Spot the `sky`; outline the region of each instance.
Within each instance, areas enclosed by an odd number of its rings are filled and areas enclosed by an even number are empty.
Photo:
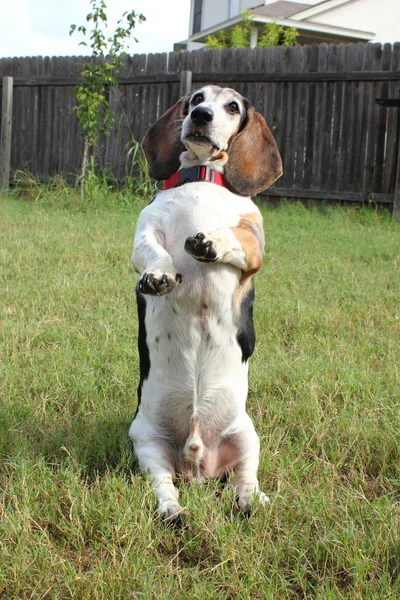
[[[86,16],[91,10],[90,0],[2,0],[2,14],[0,22],[0,57],[31,56],[60,56],[85,54],[85,50],[78,44],[83,38],[77,33],[69,37],[70,24],[86,25]],[[105,0],[107,5],[106,11],[109,22],[109,33],[112,34],[117,21],[121,18],[123,13],[133,9],[138,13],[143,13],[147,22],[136,26],[134,35],[140,43],[131,42],[130,53],[168,52],[173,50],[173,43],[188,38],[190,0]]]

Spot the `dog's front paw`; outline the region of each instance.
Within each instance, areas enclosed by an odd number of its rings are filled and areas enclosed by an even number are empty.
[[[182,282],[182,275],[178,272],[175,277],[159,270],[155,270],[153,271],[145,271],[141,276],[138,283],[138,288],[141,293],[158,296],[168,294],[175,288],[177,284]]]
[[[186,252],[190,254],[194,258],[199,261],[204,262],[215,262],[217,259],[217,252],[214,246],[213,241],[209,239],[207,240],[206,236],[202,233],[198,233],[195,237],[190,236],[186,239],[184,248]]]

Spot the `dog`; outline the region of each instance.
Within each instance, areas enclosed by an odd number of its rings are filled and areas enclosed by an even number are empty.
[[[181,520],[183,509],[178,502],[177,476],[193,477],[200,481],[211,477],[222,478],[233,472],[233,484],[241,511],[248,514],[255,499],[264,505],[269,499],[260,491],[257,477],[260,443],[252,421],[246,412],[248,385],[248,360],[253,352],[255,341],[253,322],[254,276],[261,268],[264,245],[263,221],[260,212],[250,198],[271,185],[282,173],[282,161],[275,141],[263,118],[246,99],[232,89],[208,85],[182,98],[152,125],[145,135],[142,146],[149,165],[149,173],[156,180],[165,180],[164,188],[139,215],[131,260],[138,275],[137,295],[139,330],[140,382],[138,390],[138,408],[129,432],[141,471],[150,477],[158,503],[158,513],[163,519],[174,522]]]

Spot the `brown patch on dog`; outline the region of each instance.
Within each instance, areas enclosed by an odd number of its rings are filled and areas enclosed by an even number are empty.
[[[253,275],[249,275],[246,277],[242,277],[242,278],[237,285],[233,297],[233,308],[236,315],[240,313],[240,307],[244,299],[251,291],[253,287]]]
[[[244,196],[254,196],[271,185],[283,174],[282,162],[276,142],[264,119],[260,113],[255,112],[254,108],[250,106],[247,111],[247,121],[244,127],[233,139],[228,149],[229,160],[225,168],[225,177],[230,188],[235,192]]]
[[[142,142],[142,147],[147,160],[149,164],[149,172],[150,176],[157,180],[164,180],[180,169],[180,154],[186,149],[181,140],[181,131],[183,119],[188,106],[189,97],[182,97],[179,101],[163,114],[150,128],[146,133]]]
[[[259,213],[251,213],[242,216],[237,226],[232,228],[232,232],[240,244],[246,257],[246,270],[242,272],[241,284],[247,279],[259,271],[262,266],[262,253],[264,246],[264,237],[262,217]]]

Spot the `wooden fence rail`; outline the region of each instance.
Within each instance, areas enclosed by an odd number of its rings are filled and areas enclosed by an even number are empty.
[[[133,139],[140,141],[149,125],[186,91],[210,83],[233,87],[249,99],[264,116],[277,140],[284,162],[284,174],[268,193],[278,196],[375,202],[392,205],[398,188],[400,111],[396,108],[376,104],[375,99],[400,98],[400,42],[393,45],[367,44],[325,45],[204,51],[132,56],[127,59],[116,94],[109,94],[109,103],[115,114],[115,123],[109,137],[102,138],[99,150],[99,162],[121,180],[127,175],[127,153]],[[0,59],[0,76],[14,76],[14,107],[11,170],[27,170],[43,181],[56,173],[71,177],[78,173],[82,139],[72,108],[76,101],[71,92],[77,81],[81,63],[88,59],[83,57],[43,58]]]

